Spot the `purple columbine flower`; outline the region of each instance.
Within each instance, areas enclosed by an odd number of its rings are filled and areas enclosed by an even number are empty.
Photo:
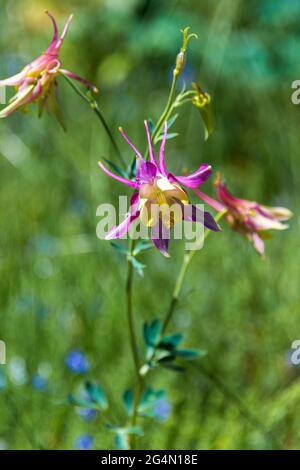
[[[65,360],[66,364],[70,371],[71,371],[75,373],[84,374],[88,372],[90,368],[90,364],[88,358],[84,356],[82,352],[78,350],[73,350],[68,353]]]
[[[151,236],[153,244],[164,256],[168,256],[168,248],[170,236],[170,227],[183,220],[203,222],[205,227],[214,231],[219,231],[219,227],[210,213],[201,211],[190,203],[186,192],[180,185],[193,189],[204,183],[211,174],[211,165],[203,164],[193,173],[187,176],[176,176],[168,172],[165,165],[164,149],[167,138],[167,123],[165,123],[164,132],[159,154],[159,161],[155,156],[147,121],[145,121],[149,150],[150,162],[145,159],[124,132],[122,128],[118,128],[124,138],[134,151],[137,157],[137,168],[135,181],[118,176],[111,172],[99,161],[99,165],[108,175],[135,190],[131,198],[129,212],[123,222],[118,226],[111,229],[107,234],[106,239],[120,238],[127,233],[132,223],[138,218],[147,226],[151,228]]]
[[[94,439],[91,435],[87,434],[86,434],[78,437],[75,442],[75,449],[78,450],[89,450],[93,447]]]
[[[250,201],[233,196],[228,190],[226,185],[222,180],[220,174],[218,174],[215,183],[217,198],[218,200],[213,199],[197,189],[193,191],[205,202],[218,211],[227,210],[225,217],[230,226],[236,231],[248,239],[260,255],[264,255],[264,239],[271,237],[268,230],[283,230],[289,227],[281,222],[288,220],[292,215],[291,211],[282,207],[270,207],[262,205],[254,201]]]
[[[0,87],[7,86],[12,86],[16,88],[17,92],[10,101],[9,105],[0,112],[0,118],[4,118],[8,116],[18,109],[26,109],[26,106],[33,102],[39,101],[40,105],[40,114],[44,107],[48,105],[49,109],[56,103],[57,85],[57,77],[59,73],[65,75],[82,83],[94,91],[98,91],[95,86],[71,72],[62,68],[62,64],[59,58],[59,52],[73,16],[71,14],[65,25],[62,33],[60,37],[58,35],[58,30],[56,22],[54,18],[48,11],[44,12],[49,16],[53,24],[54,32],[51,42],[47,49],[37,58],[29,64],[25,66],[21,72],[0,82]]]

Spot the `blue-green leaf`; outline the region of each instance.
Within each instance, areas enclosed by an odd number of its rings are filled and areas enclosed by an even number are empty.
[[[161,331],[161,320],[157,319],[150,323],[151,324],[145,323],[144,326],[144,338],[146,345],[154,348],[159,340]]]
[[[192,359],[203,356],[207,354],[207,351],[203,350],[202,350],[183,349],[179,350],[174,351],[174,355],[175,354],[186,359]]]
[[[160,342],[159,344],[159,348],[163,349],[167,349],[167,350],[176,348],[182,340],[183,339],[183,335],[180,333],[175,333],[177,334],[168,335],[164,336]]]
[[[96,404],[100,405],[101,408],[106,409],[108,408],[108,401],[105,393],[103,389],[98,384],[90,382],[86,382],[85,386],[88,394],[92,402],[96,403]]]
[[[143,277],[144,273],[144,269],[146,266],[140,262],[133,256],[132,256],[129,258],[131,263],[138,274],[142,277]]]

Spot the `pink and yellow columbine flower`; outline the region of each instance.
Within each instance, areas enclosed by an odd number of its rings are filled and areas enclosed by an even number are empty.
[[[165,123],[164,132],[159,154],[159,161],[155,156],[147,121],[145,121],[149,150],[150,161],[146,161],[142,155],[120,127],[119,129],[123,137],[135,152],[137,159],[136,175],[135,180],[130,180],[112,173],[99,161],[99,166],[110,176],[135,190],[131,198],[129,212],[123,222],[119,226],[111,228],[106,237],[107,239],[120,238],[127,233],[133,222],[139,218],[146,226],[151,228],[151,236],[153,244],[163,255],[168,256],[168,248],[170,236],[170,228],[180,221],[185,220],[202,222],[206,228],[216,231],[220,229],[212,216],[189,203],[188,195],[182,187],[195,188],[204,183],[211,173],[211,167],[206,164],[202,164],[197,171],[187,176],[176,176],[166,170],[164,152],[167,137],[167,123]]]
[[[288,220],[292,215],[291,211],[282,207],[270,207],[262,205],[256,202],[234,197],[228,190],[226,186],[222,181],[220,175],[218,175],[215,182],[216,192],[218,200],[215,200],[197,189],[193,191],[205,202],[218,211],[226,210],[225,217],[230,226],[249,240],[260,255],[264,255],[264,239],[272,237],[268,232],[270,230],[283,230],[289,227],[281,222]]]
[[[49,46],[42,55],[41,55],[32,62],[24,67],[22,71],[15,75],[4,80],[0,80],[0,87],[7,86],[12,86],[16,88],[17,92],[11,99],[8,106],[3,109],[0,113],[0,118],[4,118],[8,116],[18,109],[25,109],[30,103],[39,101],[42,110],[47,104],[52,93],[56,94],[57,80],[58,73],[63,74],[84,84],[95,92],[97,92],[97,88],[93,85],[69,71],[62,68],[62,64],[59,58],[59,53],[73,15],[70,16],[67,21],[60,37],[59,36],[56,21],[50,13],[46,11],[52,22],[54,29],[53,37]]]

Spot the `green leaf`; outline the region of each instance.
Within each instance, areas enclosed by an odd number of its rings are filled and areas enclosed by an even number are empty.
[[[108,408],[108,401],[105,393],[102,387],[95,383],[90,382],[86,382],[85,386],[88,394],[92,402],[98,404],[101,408],[106,409]]]
[[[179,373],[185,372],[185,371],[184,367],[180,366],[176,364],[170,363],[163,363],[162,366],[163,367],[167,369],[171,370],[175,372],[181,372]]]
[[[153,322],[144,324],[144,339],[147,346],[154,347],[156,346],[158,341],[160,337],[161,329],[161,320],[157,319],[153,321]]]
[[[78,407],[92,409],[99,409],[99,405],[98,407],[95,403],[84,400],[78,399],[71,394],[68,397],[67,403]]]
[[[146,266],[140,262],[133,256],[132,255],[129,259],[134,268],[138,274],[142,277],[143,277],[144,273],[144,269]]]
[[[179,115],[179,113],[178,113],[174,115],[168,120],[167,124],[168,130],[170,129],[177,119]]]
[[[139,254],[139,253],[150,249],[154,247],[152,243],[145,240],[139,242],[136,246],[133,252],[134,257],[135,256]]]
[[[151,134],[152,134],[155,128],[154,124],[151,118],[149,118],[148,121],[149,129]]]
[[[207,107],[199,108],[203,123],[204,127],[204,139],[207,140],[214,130],[214,122],[212,110],[210,103]]]
[[[124,404],[127,412],[130,416],[132,414],[133,404],[133,399],[134,399],[132,390],[126,390],[124,393],[123,398]]]
[[[126,247],[120,244],[115,242],[111,242],[111,246],[115,249],[120,253],[127,256],[128,255],[128,251]]]
[[[168,335],[163,337],[158,346],[159,348],[164,349],[171,350],[177,347],[180,342],[182,341],[183,337],[184,336],[180,333],[178,333],[176,334]]]
[[[170,140],[178,136],[180,134],[176,133],[168,133],[167,138],[167,140]],[[156,140],[156,142],[162,141],[163,137],[163,134],[162,134],[158,136]]]
[[[202,350],[183,349],[179,350],[174,351],[174,355],[175,354],[186,359],[192,359],[203,356],[207,354],[207,351],[203,350]]]

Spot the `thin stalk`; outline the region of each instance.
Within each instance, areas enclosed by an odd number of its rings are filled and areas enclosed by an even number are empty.
[[[78,88],[73,82],[70,78],[63,74],[62,75],[73,89],[84,101],[88,103],[90,107],[94,112],[100,121],[111,142],[112,145],[122,165],[126,168],[126,164],[123,158],[120,150],[105,119],[99,107],[97,102],[93,96],[89,97]]]
[[[134,249],[134,241],[135,240],[131,239],[129,245],[129,251],[127,261],[127,268],[126,291],[127,317],[128,322],[130,342],[132,355],[135,369],[139,383],[141,381],[141,377],[139,373],[139,361],[137,344],[135,332],[133,315],[132,302],[132,296],[133,274],[133,266],[131,261],[131,257]]]

